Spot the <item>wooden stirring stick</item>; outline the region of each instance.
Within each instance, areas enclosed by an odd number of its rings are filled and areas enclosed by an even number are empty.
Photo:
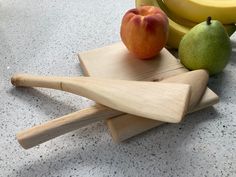
[[[53,77],[35,76],[24,74],[19,74],[12,77],[12,84],[16,86],[39,87],[51,88],[65,91],[80,95],[88,98],[111,108],[124,112],[135,115],[165,122],[176,123],[181,121],[185,114],[187,109],[190,95],[190,86],[186,84],[164,83],[144,82],[136,81],[114,80],[96,78],[86,77],[67,78],[61,77]]]
[[[101,105],[99,107],[98,105],[92,107],[75,112],[62,117],[58,118],[37,126],[27,129],[17,133],[17,138],[22,147],[26,149],[30,148],[47,141],[51,139],[69,132],[99,120],[107,119],[108,118],[118,116],[124,114],[124,113],[105,107]],[[193,106],[198,103],[202,96],[205,90],[208,80],[208,74],[203,70],[199,70],[190,72],[171,77],[160,82],[176,82],[183,83],[191,85],[191,94],[189,106],[189,111],[191,111]]]

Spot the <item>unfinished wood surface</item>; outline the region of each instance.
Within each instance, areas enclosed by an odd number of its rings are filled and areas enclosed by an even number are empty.
[[[96,49],[85,52],[78,53],[79,58],[81,66],[86,76],[94,76],[98,77],[116,79],[137,80],[160,81],[171,76],[187,72],[189,71],[181,65],[172,54],[171,54],[165,49],[162,50],[159,56],[152,60],[146,61],[140,60],[131,55],[127,50],[123,44],[120,42],[111,45]],[[119,142],[162,124],[162,122],[150,120],[146,120],[142,118],[138,118],[132,115],[128,114],[109,119],[107,122],[109,129],[114,141]],[[196,106],[190,110],[187,111],[191,112],[196,111],[212,105],[218,102],[219,98],[214,92],[207,88],[202,98]]]
[[[190,86],[186,84],[143,81],[130,81],[124,80],[104,79],[92,77],[72,77],[70,78],[66,77],[44,76],[36,76],[28,74],[15,74],[11,80],[13,85],[17,86],[32,87],[39,87],[50,88],[65,91],[86,97],[108,107],[127,113],[143,117],[161,121],[175,123],[180,122],[185,115],[189,104],[190,94]]]

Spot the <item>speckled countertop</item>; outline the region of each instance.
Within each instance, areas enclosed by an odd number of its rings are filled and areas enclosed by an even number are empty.
[[[23,129],[89,106],[94,103],[84,98],[63,92],[44,89],[14,89],[9,80],[13,73],[18,72],[46,75],[77,76],[82,74],[78,61],[75,53],[107,45],[120,40],[119,29],[121,18],[127,9],[134,7],[134,0],[126,0],[113,1],[105,0],[52,0],[23,0],[0,0],[0,82],[0,136],[0,177],[11,176],[30,177],[43,176],[47,177],[94,176],[98,177],[103,176],[158,176],[165,177],[176,176],[187,177],[191,176],[200,177],[204,176],[217,177],[236,177],[236,52],[234,47],[231,60],[224,72],[210,79],[209,87],[217,93],[221,99],[219,104],[201,111],[188,115],[188,119],[182,123],[173,125],[167,124],[154,129],[120,144],[114,144],[103,121],[95,123],[28,150],[21,148],[15,137],[16,132]],[[236,33],[232,38],[236,43]]]

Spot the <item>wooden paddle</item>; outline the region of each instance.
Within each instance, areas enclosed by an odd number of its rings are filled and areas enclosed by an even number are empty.
[[[166,83],[158,83],[143,81],[142,82],[138,81],[113,80],[87,77],[77,77],[73,78],[63,77],[55,77],[35,76],[24,74],[18,74],[12,77],[12,84],[16,86],[41,87],[50,88],[69,92],[83,96],[116,110],[152,119],[167,122],[176,123],[181,121],[187,109],[189,100],[190,86],[186,84]]]

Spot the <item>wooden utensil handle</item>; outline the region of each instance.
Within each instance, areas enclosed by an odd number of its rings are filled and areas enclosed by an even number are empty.
[[[11,83],[15,86],[32,87],[37,87],[50,88],[60,90],[62,90],[62,81],[65,80],[73,80],[73,77],[54,77],[46,76],[48,77],[42,76],[36,76],[28,74],[14,74],[11,79]]]
[[[106,119],[110,117],[118,116],[123,114],[125,113],[120,112],[104,106],[93,106],[86,109],[81,110],[50,121],[46,123],[27,129],[17,133],[17,139],[21,146],[26,149],[33,147],[49,140],[69,132],[97,121]]]

